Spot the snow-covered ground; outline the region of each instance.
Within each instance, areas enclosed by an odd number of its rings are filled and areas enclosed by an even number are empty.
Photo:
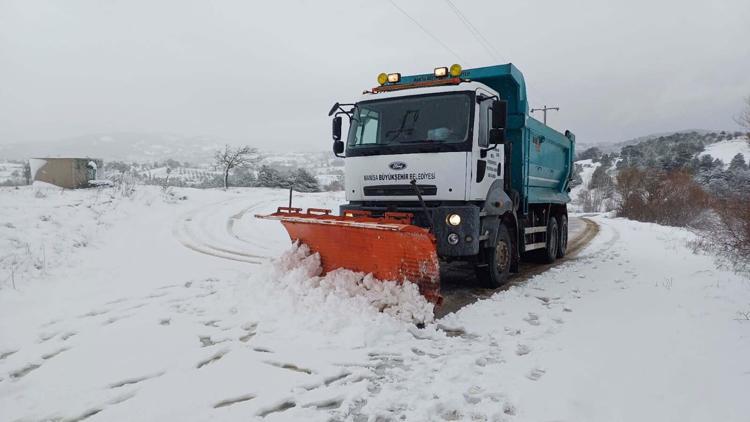
[[[344,270],[319,278],[316,257],[291,246],[279,223],[255,219],[252,215],[271,211],[287,202],[287,192],[264,189],[205,190],[138,187],[133,195],[123,197],[114,189],[67,191],[28,188],[0,190],[0,258],[12,256],[26,265],[15,264],[13,288],[7,260],[0,267],[0,415],[2,420],[302,420],[653,421],[745,421],[750,413],[750,280],[715,268],[712,257],[692,254],[685,244],[692,236],[683,230],[599,216],[600,234],[574,259],[418,329],[410,320],[430,308],[408,289],[388,284],[374,290],[352,285],[359,277]],[[334,208],[343,199],[339,193],[298,194],[294,205]]]
[[[12,181],[16,181],[20,182],[24,180],[24,171],[22,163],[5,161],[0,161],[0,183],[3,183]]]
[[[710,155],[715,158],[718,158],[724,162],[726,167],[728,167],[730,162],[735,155],[739,153],[744,155],[746,163],[750,158],[750,143],[748,143],[748,139],[743,137],[744,138],[738,138],[717,142],[706,146],[704,151],[699,155]]]

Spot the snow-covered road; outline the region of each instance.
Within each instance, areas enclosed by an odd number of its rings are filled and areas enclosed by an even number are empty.
[[[420,328],[381,312],[335,283],[348,276],[315,278],[315,260],[298,251],[275,263],[269,260],[289,250],[286,234],[276,223],[253,220],[252,213],[269,211],[286,200],[286,192],[258,189],[222,191],[177,190],[178,195],[167,195],[154,188],[140,188],[132,199],[88,191],[36,194],[31,190],[0,190],[0,281],[15,267],[15,290],[6,279],[0,289],[0,420],[333,420],[672,421],[745,421],[750,413],[750,321],[742,316],[750,310],[750,284],[747,279],[715,268],[711,257],[693,255],[684,243],[692,236],[682,230],[594,216],[600,230],[596,238],[571,260]],[[336,194],[300,194],[294,205],[334,208],[342,199]],[[45,265],[37,267],[38,251],[45,251]],[[28,255],[32,265],[7,264],[18,261]]]

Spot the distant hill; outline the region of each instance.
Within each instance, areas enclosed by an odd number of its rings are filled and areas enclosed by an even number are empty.
[[[210,161],[214,151],[224,144],[221,140],[205,137],[196,136],[190,137],[171,134],[143,133],[114,133],[112,134],[94,134],[48,142],[31,142],[0,145],[0,158],[7,159],[25,159],[31,157],[51,157],[78,156],[102,158],[106,161],[115,160],[133,162],[144,162],[159,161],[170,159],[195,163],[202,163]]]
[[[702,129],[688,129],[676,131],[657,133],[646,135],[631,139],[612,143],[577,143],[576,149],[577,155],[592,147],[598,148],[601,152],[610,154],[615,153],[619,154],[623,148],[636,145],[664,141],[672,143],[700,139],[702,144],[708,144],[727,139],[737,138],[743,135],[739,132],[719,131],[714,131]]]

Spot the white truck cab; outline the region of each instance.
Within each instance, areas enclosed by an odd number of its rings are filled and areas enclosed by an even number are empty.
[[[347,203],[340,207],[341,215],[363,210],[375,216],[391,212],[406,212],[414,215],[412,224],[429,229],[435,240],[437,254],[442,261],[461,260],[477,263],[478,272],[491,286],[502,284],[510,271],[515,270],[521,255],[531,251],[539,252],[546,263],[564,255],[567,242],[567,205],[575,138],[571,132],[559,133],[529,116],[525,82],[522,73],[512,64],[494,66],[463,70],[459,65],[435,69],[434,73],[402,77],[398,74],[382,74],[377,78],[380,86],[366,92],[353,104],[335,104],[329,113],[333,117],[334,154],[345,159],[345,186]],[[345,139],[342,130],[342,116],[348,117],[349,127]]]
[[[471,82],[458,85],[418,88],[400,91],[364,95],[356,102],[346,144],[345,185],[347,201],[418,201],[416,193],[410,182],[415,179],[426,201],[484,201],[492,182],[503,178],[503,152],[501,148],[489,151],[482,158],[482,151],[489,149],[490,107],[492,98],[498,98],[499,94],[481,83]],[[486,162],[482,178],[478,177],[478,166],[482,161]]]

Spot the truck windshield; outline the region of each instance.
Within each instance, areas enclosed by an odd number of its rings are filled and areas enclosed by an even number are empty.
[[[349,132],[347,146],[350,152],[387,149],[394,153],[408,145],[426,147],[431,150],[441,150],[440,145],[463,144],[469,139],[470,129],[470,122],[473,100],[471,93],[462,92],[446,94],[437,94],[362,102],[356,106]],[[428,147],[434,145],[437,149]]]

